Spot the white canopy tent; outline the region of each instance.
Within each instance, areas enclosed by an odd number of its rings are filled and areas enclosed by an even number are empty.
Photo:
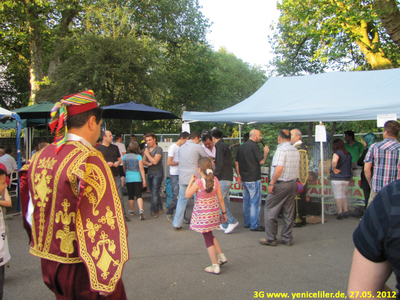
[[[252,96],[233,106],[224,110],[216,112],[183,112],[182,120],[189,123],[199,121],[225,123],[236,123],[241,124],[275,122],[346,121],[368,120],[376,119],[378,114],[400,113],[400,69],[392,69],[388,70],[351,72],[335,72],[312,75],[292,77],[272,77],[256,92]]]
[[[181,119],[187,123],[201,121],[205,122],[232,123],[242,124],[276,122],[346,121],[369,120],[377,119],[377,115],[400,113],[400,69],[354,72],[332,72],[306,76],[286,77],[272,77],[256,92],[252,96],[233,106],[224,110],[216,112],[184,112]],[[324,223],[324,195],[322,195],[322,223]],[[321,168],[323,171],[323,148],[321,143]],[[324,190],[323,180],[321,189]]]

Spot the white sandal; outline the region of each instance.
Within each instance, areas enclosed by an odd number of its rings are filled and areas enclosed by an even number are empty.
[[[217,258],[218,258],[218,264],[221,265],[225,265],[223,264],[227,263],[227,259],[225,255],[222,253],[220,254],[219,254]]]
[[[218,275],[220,272],[220,268],[219,264],[211,264],[213,265],[206,268],[205,269],[206,272],[209,273]]]

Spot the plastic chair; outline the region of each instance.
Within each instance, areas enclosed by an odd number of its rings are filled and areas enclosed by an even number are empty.
[[[10,175],[10,183],[8,187],[8,190],[10,197],[14,197],[12,196],[18,197],[18,173],[15,169]],[[15,188],[16,189],[12,189],[13,185]]]

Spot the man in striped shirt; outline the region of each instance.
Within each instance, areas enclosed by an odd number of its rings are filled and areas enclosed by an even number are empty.
[[[382,188],[395,180],[400,179],[399,173],[400,144],[397,140],[397,137],[400,131],[400,124],[396,121],[387,121],[384,126],[383,141],[371,145],[365,158],[364,173],[371,187],[371,192],[369,202],[370,203]]]
[[[290,143],[291,137],[289,130],[284,129],[279,132],[278,139],[279,144],[272,161],[271,179],[268,186],[268,195],[265,204],[264,212],[265,226],[265,231],[266,237],[259,240],[260,244],[265,245],[276,246],[278,242],[287,246],[292,246],[292,242],[293,238],[292,233],[294,221],[295,205],[296,181],[298,175],[300,164],[300,155],[298,150]],[[281,231],[281,240],[276,240],[278,226],[277,217],[281,209],[284,216],[284,224]]]

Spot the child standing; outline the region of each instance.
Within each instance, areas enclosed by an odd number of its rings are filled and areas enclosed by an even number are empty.
[[[223,253],[216,239],[212,234],[212,230],[220,228],[220,220],[221,218],[222,223],[227,222],[225,206],[218,179],[213,174],[211,160],[207,157],[203,157],[198,160],[198,171],[200,178],[195,175],[193,175],[186,190],[185,197],[189,199],[196,191],[196,200],[194,206],[190,225],[190,229],[203,234],[210,259],[211,259],[212,265],[204,270],[209,273],[216,274],[220,274],[220,265],[227,263],[227,259]],[[222,216],[220,217],[220,208],[221,206]],[[219,204],[218,206],[217,198],[218,198]]]
[[[0,236],[0,293],[0,299],[3,299],[4,274],[5,264],[10,260],[10,256],[8,246],[8,242],[7,238],[5,222],[4,222],[2,210],[1,206],[11,206],[11,199],[8,193],[7,188],[6,182],[7,172],[0,168]]]

